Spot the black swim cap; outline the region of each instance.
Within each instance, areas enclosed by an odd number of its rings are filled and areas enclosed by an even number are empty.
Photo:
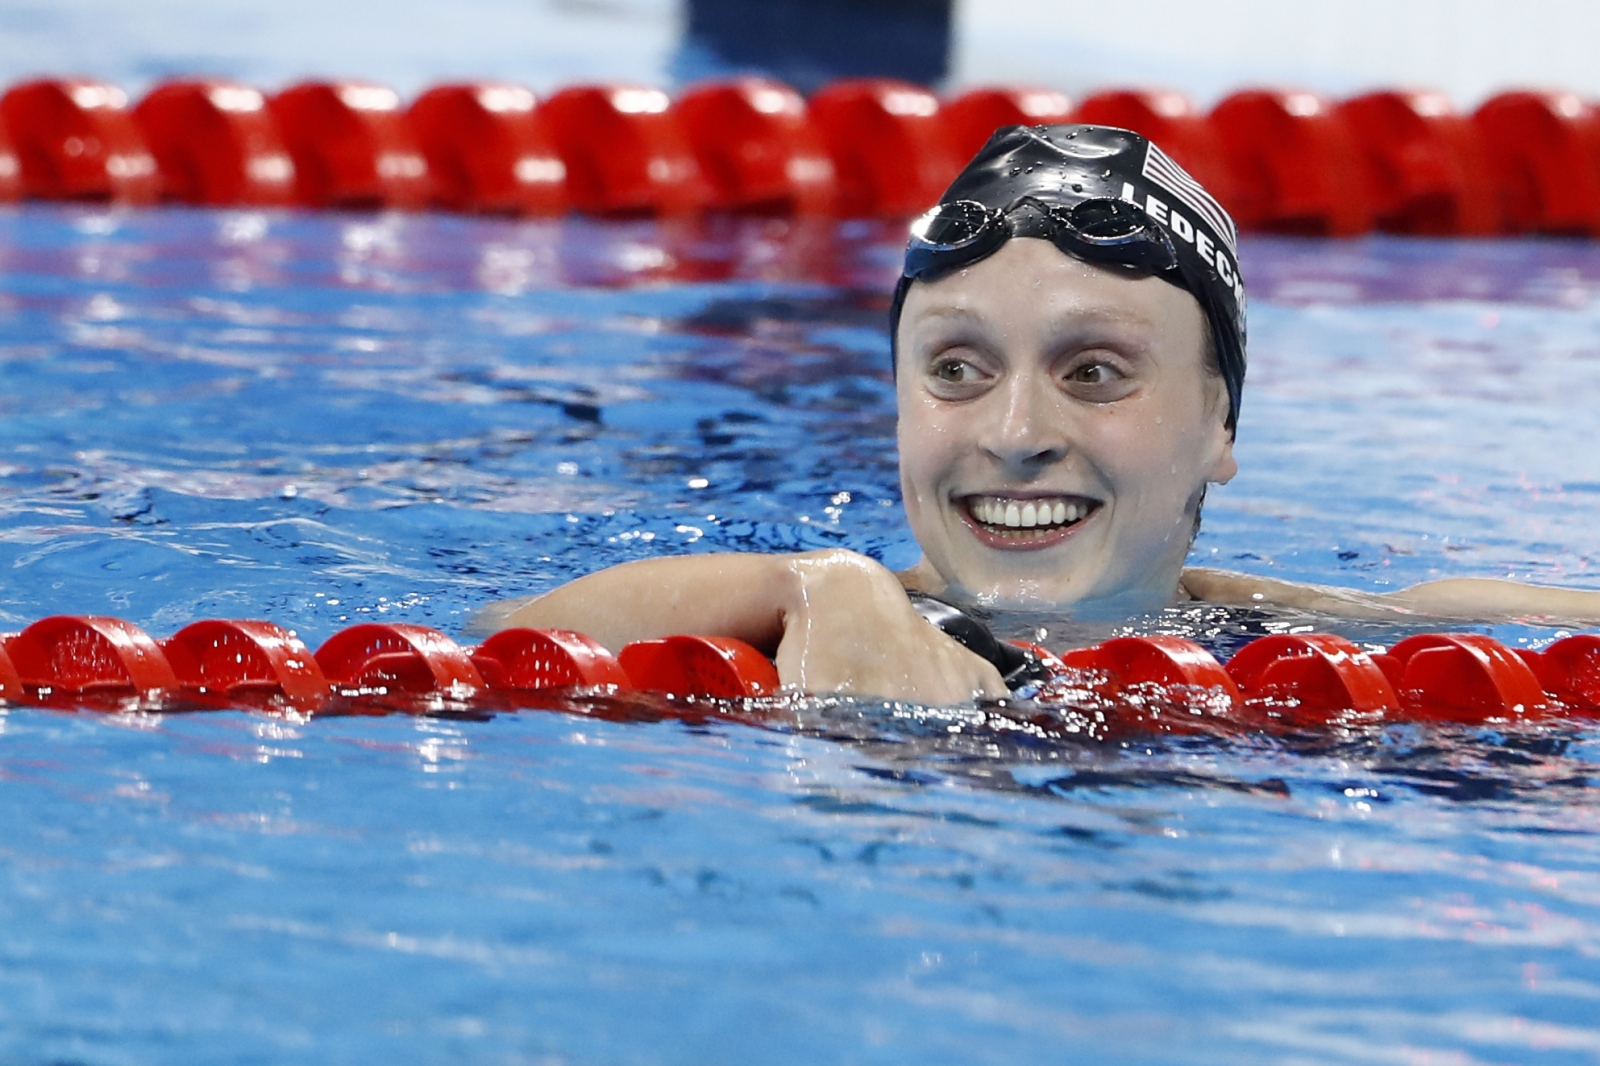
[[[942,195],[939,205],[913,224],[905,268],[890,309],[892,346],[907,292],[914,281],[934,278],[988,256],[1013,236],[1048,238],[1063,252],[1089,262],[1117,266],[1160,277],[1193,294],[1207,317],[1229,398],[1228,429],[1235,431],[1246,367],[1245,292],[1237,261],[1237,231],[1231,218],[1215,199],[1153,143],[1136,133],[1106,126],[1066,125],[1015,126],[999,129]]]

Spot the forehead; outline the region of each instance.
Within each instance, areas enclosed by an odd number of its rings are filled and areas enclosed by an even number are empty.
[[[914,343],[921,334],[955,328],[980,328],[1022,336],[1039,333],[1056,334],[1092,328],[1116,329],[1167,345],[1198,346],[1204,333],[1204,317],[1197,301],[1187,291],[1156,277],[1130,275],[1111,267],[1096,266],[1067,255],[1046,240],[1016,237],[987,258],[932,281],[913,283],[906,297],[899,328],[899,342]]]

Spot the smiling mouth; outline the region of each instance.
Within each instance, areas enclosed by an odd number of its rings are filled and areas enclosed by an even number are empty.
[[[1023,498],[986,495],[963,497],[961,504],[966,516],[988,539],[1014,543],[1019,547],[1054,541],[1080,524],[1100,506],[1099,501],[1073,496],[1054,496]]]

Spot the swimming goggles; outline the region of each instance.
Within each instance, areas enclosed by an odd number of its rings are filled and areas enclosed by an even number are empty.
[[[973,199],[943,202],[913,222],[903,272],[906,279],[927,278],[987,257],[1013,236],[1035,236],[1049,240],[1065,253],[1089,262],[1115,264],[1155,275],[1178,267],[1178,254],[1169,234],[1139,207],[1117,198],[1101,197],[1082,200],[1068,207],[1024,195],[1005,209],[992,209]]]

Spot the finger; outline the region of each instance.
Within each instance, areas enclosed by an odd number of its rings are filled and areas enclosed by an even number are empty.
[[[1004,697],[1009,691],[995,668],[986,661],[961,648],[938,657],[923,674],[920,683],[916,684],[913,698],[931,705],[944,706],[969,703],[982,699]]]
[[[1010,690],[996,667],[985,661],[982,672],[981,690],[983,698],[1003,698],[1010,695]]]
[[[969,700],[985,698],[1001,698],[1009,695],[1010,691],[998,669],[986,659],[964,647],[956,645],[964,664],[969,668],[965,673],[970,680],[965,698]]]

